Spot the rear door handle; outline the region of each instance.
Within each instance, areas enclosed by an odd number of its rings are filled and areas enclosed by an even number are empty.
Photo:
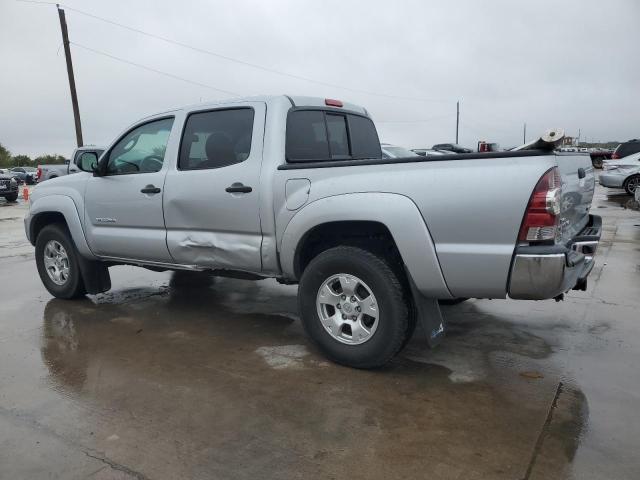
[[[158,187],[153,186],[155,185],[150,184],[140,190],[142,192],[140,193],[149,194],[156,194],[161,192],[161,189]]]
[[[227,193],[248,193],[252,192],[252,187],[243,185],[241,182],[235,182],[230,186],[225,189]]]
[[[579,168],[578,171],[578,175],[579,179],[585,178],[586,174],[585,169],[583,168]]]

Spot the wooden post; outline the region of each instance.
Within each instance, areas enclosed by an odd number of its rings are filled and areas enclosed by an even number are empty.
[[[83,146],[83,141],[81,123],[77,96],[72,61],[70,50],[66,20],[64,10],[57,4],[56,4],[58,11],[61,28],[64,49],[69,83],[74,117],[76,135],[77,145],[79,147]]]

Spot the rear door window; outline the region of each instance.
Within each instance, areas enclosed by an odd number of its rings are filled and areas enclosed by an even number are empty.
[[[178,164],[179,170],[213,169],[219,168],[243,162],[249,157],[250,152],[254,119],[254,111],[251,107],[192,113],[187,119],[183,134]]]

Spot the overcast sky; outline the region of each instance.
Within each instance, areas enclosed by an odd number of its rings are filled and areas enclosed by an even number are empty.
[[[480,139],[499,142],[504,147],[521,144],[524,121],[530,138],[551,127],[562,127],[571,135],[581,129],[583,140],[624,140],[640,136],[640,2],[636,0],[513,1],[303,0],[193,0],[175,1],[67,0],[66,6],[218,54],[328,84],[334,87],[284,76],[190,50],[110,24],[67,8],[70,42],[208,86],[244,95],[280,93],[313,95],[347,100],[366,106],[378,124],[381,140],[414,148],[455,140],[455,101],[461,101],[460,143],[472,146]],[[0,142],[14,154],[59,153],[68,157],[75,145],[73,119],[59,24],[55,6],[0,0]],[[232,97],[222,92],[163,76],[72,45],[72,50],[85,143],[108,144],[129,124],[148,114],[204,100]]]

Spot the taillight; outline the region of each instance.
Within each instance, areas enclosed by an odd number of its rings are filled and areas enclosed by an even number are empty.
[[[40,167],[38,167],[37,170],[37,175],[36,175],[38,180],[39,180],[42,174],[42,171]]]
[[[561,208],[561,196],[562,192],[561,181],[561,177],[558,168],[554,167],[545,173],[538,182],[533,192],[527,207],[519,235],[519,241],[528,242],[540,242],[554,240],[559,233],[559,216]]]
[[[612,153],[611,159],[619,159],[621,158],[618,154],[614,152],[615,153]]]

